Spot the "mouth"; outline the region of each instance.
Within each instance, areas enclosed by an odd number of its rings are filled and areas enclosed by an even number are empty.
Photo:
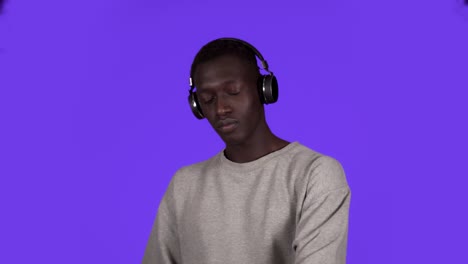
[[[237,128],[238,123],[237,120],[231,119],[224,119],[226,120],[221,120],[217,122],[216,126],[217,130],[223,133],[229,133],[233,131]]]

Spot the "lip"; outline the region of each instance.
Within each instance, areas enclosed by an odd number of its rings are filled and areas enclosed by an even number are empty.
[[[221,120],[217,122],[216,126],[219,131],[223,133],[229,133],[235,130],[238,124],[238,123],[236,120],[232,119],[224,119],[226,120]]]

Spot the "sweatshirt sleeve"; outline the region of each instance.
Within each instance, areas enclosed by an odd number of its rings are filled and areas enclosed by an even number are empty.
[[[348,218],[351,194],[341,165],[336,160],[325,156],[318,159],[311,170],[308,181],[299,219],[296,225],[296,229],[294,241],[295,257],[294,264],[345,264],[346,260],[348,225]]]
[[[155,221],[154,222],[145,251],[142,263],[145,264],[181,264],[180,257],[178,235],[174,210],[173,193],[174,177],[173,177],[160,203]]]

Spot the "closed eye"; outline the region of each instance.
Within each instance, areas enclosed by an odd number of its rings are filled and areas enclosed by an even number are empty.
[[[226,92],[230,95],[236,95],[240,93],[240,89],[231,89]]]
[[[212,98],[209,100],[203,101],[203,104],[207,105],[212,103],[213,102],[213,98]]]
[[[209,104],[213,102],[214,98],[213,96],[205,96],[201,97],[201,103],[205,104]]]

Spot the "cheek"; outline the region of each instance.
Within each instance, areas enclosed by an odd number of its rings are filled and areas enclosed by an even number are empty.
[[[242,114],[246,120],[249,124],[255,124],[259,122],[261,118],[262,109],[262,105],[260,101],[256,100],[255,101],[255,97],[251,98],[245,102],[244,112]]]
[[[203,113],[206,119],[207,119],[211,122],[215,115],[215,111],[212,106],[208,105],[205,105],[201,104],[200,106]]]

